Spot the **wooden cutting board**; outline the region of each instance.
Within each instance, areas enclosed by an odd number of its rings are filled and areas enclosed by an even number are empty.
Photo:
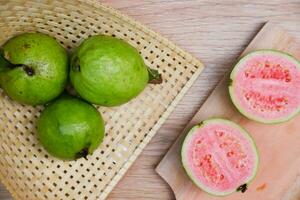
[[[246,193],[235,193],[219,199],[226,200],[277,200],[300,199],[300,114],[292,120],[288,122],[276,125],[267,125],[258,123],[251,121],[240,115],[231,102],[229,97],[227,85],[229,74],[227,74],[196,114],[159,164],[156,169],[157,173],[170,185],[175,194],[177,200],[211,200],[217,198],[207,194],[199,189],[190,181],[181,165],[180,152],[182,140],[191,127],[197,124],[201,121],[211,117],[222,117],[230,119],[247,129],[251,134],[256,142],[260,156],[260,162],[258,172],[255,179],[250,185]],[[285,51],[293,55],[300,60],[300,44],[290,35],[276,24],[268,22],[261,30],[248,46],[242,54],[243,55],[255,49],[270,48]]]

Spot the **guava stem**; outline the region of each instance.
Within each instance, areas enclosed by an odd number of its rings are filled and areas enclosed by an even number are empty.
[[[75,96],[79,96],[75,89],[72,85],[71,83],[68,83],[65,88],[65,92],[70,95]]]
[[[79,58],[76,56],[73,60],[71,65],[73,70],[73,71],[78,72],[82,71],[81,70],[80,67]]]
[[[77,72],[80,72],[80,67],[79,63],[75,63],[74,67],[73,65],[73,70]]]
[[[33,76],[34,74],[34,69],[31,67],[27,65],[21,64],[14,64],[12,63],[3,56],[2,50],[1,49],[0,58],[0,72],[6,71],[11,69],[19,67],[23,68],[23,69],[26,73],[29,76]]]
[[[244,184],[242,185],[237,188],[238,193],[240,190],[243,194],[248,188],[247,184]]]
[[[24,65],[20,66],[23,67],[24,70],[28,76],[33,76],[35,74],[34,69],[28,66]]]
[[[149,76],[149,78],[148,83],[153,84],[161,84],[163,80],[162,81],[162,77],[161,74],[157,71],[159,70],[152,69],[149,67],[147,67],[148,72]]]
[[[77,153],[76,152],[75,158],[78,159],[83,157],[84,158],[87,160],[87,157],[89,153],[89,149],[90,148],[86,147],[84,148]]]

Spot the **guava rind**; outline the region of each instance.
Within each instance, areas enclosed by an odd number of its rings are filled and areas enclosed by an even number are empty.
[[[89,38],[82,42],[72,55],[71,59],[70,78],[72,84],[75,89],[82,98],[92,103],[107,106],[116,106],[127,102],[138,95],[146,86],[149,79],[147,67],[136,49],[126,42],[110,36],[97,35]]]
[[[66,50],[53,38],[47,35],[40,33],[24,33],[12,38],[5,43],[2,48],[3,57],[9,62],[10,67],[1,66],[1,68],[6,70],[0,70],[0,84],[4,91],[13,99],[22,103],[33,105],[43,104],[57,97],[64,89],[68,75],[68,58]],[[30,75],[28,75],[28,69],[32,70]],[[5,64],[2,61],[1,64]]]
[[[104,136],[104,123],[100,113],[90,104],[77,98],[69,96],[62,96],[49,104],[41,114],[37,124],[38,136],[39,140],[46,150],[52,155],[59,158],[67,160],[72,160],[87,156],[84,154],[92,154],[102,141]]]
[[[230,191],[223,192],[219,191],[215,191],[210,188],[202,183],[197,179],[193,173],[189,163],[187,159],[187,152],[189,148],[188,144],[190,143],[192,137],[196,134],[196,130],[200,129],[208,124],[223,124],[231,126],[240,131],[241,134],[249,141],[252,146],[253,151],[255,156],[255,161],[253,170],[251,175],[244,184],[245,185],[249,185],[250,183],[254,178],[257,172],[259,163],[259,156],[256,145],[251,137],[246,130],[241,127],[233,122],[225,119],[219,118],[210,118],[212,119],[205,120],[200,123],[200,124],[195,126],[191,128],[184,140],[182,145],[181,152],[181,159],[183,166],[184,169],[191,180],[192,180],[194,184],[205,192],[211,195],[216,196],[225,196],[237,191],[238,191],[239,187],[238,188],[234,188]]]
[[[257,115],[252,114],[245,109],[241,104],[240,101],[236,95],[236,93],[233,88],[234,88],[234,84],[238,84],[240,83],[236,83],[235,79],[237,75],[239,69],[246,60],[252,57],[257,56],[266,55],[273,56],[277,56],[287,60],[288,61],[294,64],[299,71],[300,69],[300,62],[297,60],[291,55],[285,52],[280,51],[272,49],[260,49],[262,50],[258,50],[251,52],[240,59],[235,66],[232,71],[230,75],[229,90],[230,97],[232,101],[235,106],[239,111],[242,114],[246,117],[252,120],[263,123],[268,124],[273,124],[285,122],[290,120],[296,116],[300,111],[300,104],[296,106],[296,107],[293,112],[292,111],[289,115],[273,119],[272,118],[268,119],[262,117]]]

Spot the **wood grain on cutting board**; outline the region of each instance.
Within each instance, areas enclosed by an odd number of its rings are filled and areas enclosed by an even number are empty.
[[[229,73],[219,84],[190,122],[185,129],[156,168],[157,172],[171,187],[175,194],[177,200],[191,200],[195,199],[204,200],[216,199],[216,197],[211,196],[200,190],[190,181],[181,165],[180,150],[182,141],[190,128],[201,121],[211,117],[222,117],[230,119],[247,129],[253,137],[257,145],[260,156],[260,162],[258,172],[246,193],[236,193],[222,198],[222,200],[273,200],[300,199],[300,195],[296,193],[300,186],[300,115],[288,122],[275,125],[267,125],[258,123],[251,121],[240,115],[231,102],[229,96],[227,89]],[[242,55],[257,49],[264,49],[268,48],[280,50],[290,53],[300,60],[300,44],[289,34],[274,23],[268,22],[252,41],[245,50]]]

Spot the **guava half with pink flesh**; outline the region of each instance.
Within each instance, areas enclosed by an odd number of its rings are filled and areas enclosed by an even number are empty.
[[[255,176],[258,166],[259,159],[257,150],[254,142],[248,133],[238,125],[228,120],[215,118],[203,121],[199,125],[195,126],[190,130],[185,139],[182,146],[181,155],[183,166],[191,180],[200,188],[207,193],[218,196],[224,196],[237,191],[246,192],[249,183]]]
[[[300,111],[300,63],[292,56],[280,51],[272,50],[260,50],[249,53],[238,61],[230,75],[229,93],[233,103],[242,114],[248,118],[263,123],[278,123],[290,120],[292,118]]]

